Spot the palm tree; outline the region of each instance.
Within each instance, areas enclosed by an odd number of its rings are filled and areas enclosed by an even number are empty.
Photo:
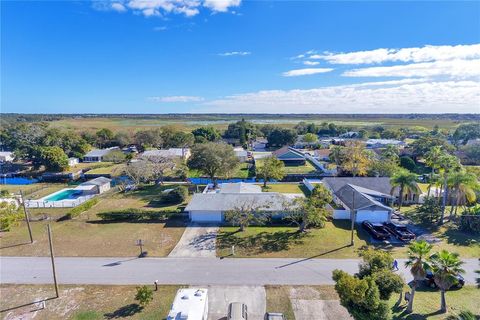
[[[455,203],[451,206],[450,217],[452,216],[453,212],[457,213],[458,207],[461,201],[471,203],[476,201],[476,195],[475,191],[479,189],[479,184],[477,178],[473,175],[466,172],[467,171],[461,171],[452,173],[448,179],[448,186],[451,188],[452,192],[455,196]],[[455,211],[453,210],[455,206]]]
[[[391,193],[393,194],[396,188],[399,188],[399,194],[398,209],[400,210],[402,206],[403,202],[404,192],[418,192],[418,187],[416,181],[417,175],[405,169],[400,169],[392,176],[390,180],[392,187]]]
[[[421,241],[416,241],[411,243],[408,248],[408,259],[405,264],[408,267],[410,267],[410,271],[413,277],[413,283],[410,298],[408,303],[407,312],[410,313],[413,311],[413,302],[416,289],[418,282],[424,279],[426,275],[426,270],[430,268],[425,258],[428,255],[432,248],[432,245],[423,240]]]
[[[427,198],[430,197],[432,187],[436,186],[435,187],[435,193],[434,197],[438,197],[439,193],[439,188],[441,184],[441,179],[440,175],[436,174],[434,174],[430,176],[429,183],[427,190],[428,190],[427,194]]]
[[[443,153],[438,160],[438,164],[440,169],[443,173],[443,188],[442,209],[441,216],[439,224],[443,224],[444,222],[445,210],[447,201],[448,193],[448,180],[449,174],[456,171],[460,168],[460,164],[458,158],[454,156],[447,153]]]
[[[434,273],[434,281],[437,286],[441,292],[441,312],[446,313],[447,311],[447,307],[445,297],[445,292],[457,281],[456,276],[460,273],[466,272],[460,266],[464,263],[460,259],[458,253],[452,253],[446,250],[443,250],[431,256],[429,260],[432,272]]]

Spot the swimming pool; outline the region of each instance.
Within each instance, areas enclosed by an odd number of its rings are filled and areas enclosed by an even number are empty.
[[[65,200],[76,199],[81,196],[83,192],[79,190],[69,189],[64,189],[60,191],[55,193],[43,199],[49,201],[58,201]]]

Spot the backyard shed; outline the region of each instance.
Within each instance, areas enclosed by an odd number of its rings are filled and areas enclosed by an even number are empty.
[[[82,190],[89,189],[89,190],[93,190],[94,193],[100,194],[110,190],[111,186],[111,179],[110,179],[103,177],[99,177],[88,181],[81,184],[76,188],[82,188]]]

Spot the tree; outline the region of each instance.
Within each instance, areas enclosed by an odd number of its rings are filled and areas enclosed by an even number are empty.
[[[306,228],[311,226],[316,227],[324,227],[328,214],[326,207],[332,200],[332,194],[324,185],[317,185],[312,192],[310,196],[306,197],[298,197],[290,201],[286,201],[284,205],[286,213],[284,219],[297,225],[299,229],[298,232],[304,232]]]
[[[405,192],[410,193],[408,192],[414,193],[419,192],[418,187],[416,181],[416,174],[412,173],[406,169],[402,169],[398,171],[391,177],[390,182],[392,186],[392,190],[391,193],[393,194],[396,189],[399,188],[398,209],[400,210],[402,206]]]
[[[368,153],[365,148],[364,143],[357,141],[352,141],[347,143],[344,152],[344,162],[341,164],[342,170],[350,172],[354,177],[358,176],[362,176],[366,175],[370,166],[372,161],[371,157]]]
[[[434,176],[436,168],[437,170],[438,168],[438,161],[442,155],[443,153],[441,146],[433,146],[425,155],[425,162],[431,169],[430,179],[428,188],[428,192],[427,197],[429,197]]]
[[[476,176],[470,174],[463,170],[462,171],[454,172],[449,176],[447,185],[450,187],[454,196],[454,201],[451,205],[450,218],[454,212],[456,216],[458,207],[462,203],[474,203],[477,199],[475,191],[479,189],[479,184]]]
[[[164,148],[178,148],[189,147],[194,144],[194,138],[193,134],[189,132],[187,133],[179,130],[172,126],[166,126],[161,129],[161,133],[160,135],[163,141],[161,146]]]
[[[113,144],[120,147],[124,147],[132,143],[132,139],[130,135],[127,132],[121,131],[115,134],[113,138],[112,143]]]
[[[314,143],[318,141],[318,138],[316,134],[310,133],[306,133],[303,137],[303,141],[307,143]]]
[[[422,204],[416,208],[417,213],[415,216],[420,222],[427,223],[431,223],[438,220],[440,218],[441,214],[441,207],[438,201],[438,200],[433,197],[429,197],[427,196],[424,200]]]
[[[99,147],[103,148],[109,146],[114,137],[114,135],[112,131],[110,129],[106,128],[102,128],[96,132],[96,142]]]
[[[289,129],[275,128],[275,129],[271,131],[267,137],[268,143],[270,147],[274,147],[275,146],[279,147],[287,145],[291,145],[295,143],[297,138],[297,133],[294,131]]]
[[[445,153],[440,156],[438,161],[440,170],[443,174],[443,188],[442,207],[442,211],[440,220],[440,224],[444,223],[445,210],[447,201],[448,193],[448,178],[450,173],[455,171],[460,168],[460,163],[456,157],[447,153]]]
[[[480,144],[474,144],[472,145],[467,145],[460,148],[460,150],[463,154],[462,159],[462,163],[466,164],[475,165],[480,165]]]
[[[147,306],[153,299],[153,290],[147,286],[145,284],[144,286],[138,287],[136,288],[137,292],[136,290],[135,300],[139,301],[139,304],[143,307]]]
[[[195,145],[192,149],[192,154],[187,163],[189,168],[198,170],[207,175],[215,182],[218,176],[227,176],[239,165],[239,161],[234,152],[232,146],[222,143],[207,142],[209,143],[199,144]]]
[[[125,161],[126,159],[126,155],[120,150],[113,150],[111,151],[103,157],[103,161],[109,162],[120,163]]]
[[[402,156],[404,157],[400,157],[400,165],[401,167],[406,169],[410,171],[415,171],[416,167],[415,161],[411,158],[407,156]]]
[[[436,146],[440,146],[442,150],[447,151],[452,151],[453,147],[449,144],[447,140],[441,137],[437,136],[426,135],[421,137],[413,142],[411,145],[413,153],[413,157],[416,159],[418,157],[423,157],[432,147]]]
[[[163,141],[161,134],[161,130],[159,129],[156,129],[152,130],[145,130],[137,131],[134,136],[134,141],[135,143],[140,149],[145,150],[145,149],[150,147],[157,148],[161,148]]]
[[[445,296],[446,291],[457,282],[456,275],[465,272],[461,267],[463,263],[460,259],[458,253],[451,253],[446,250],[443,250],[431,256],[429,260],[432,271],[434,274],[434,279],[435,283],[440,290],[441,294],[441,312],[446,313],[447,311],[447,306]]]
[[[153,171],[151,165],[148,161],[142,160],[137,161],[129,163],[124,169],[124,173],[132,182],[136,186],[144,182],[150,181],[153,176]]]
[[[248,200],[244,201],[239,200],[233,207],[233,208],[225,212],[225,220],[235,226],[239,226],[239,231],[243,232],[249,225],[256,223],[260,223],[264,222],[268,218],[263,210],[270,205],[267,204],[260,205]]]
[[[158,183],[162,184],[164,177],[168,174],[173,173],[176,167],[176,163],[174,159],[170,157],[152,156],[148,156],[144,158],[149,164],[151,172],[151,176],[152,180],[154,180]]]
[[[376,272],[382,270],[391,270],[394,260],[392,256],[389,252],[384,251],[376,250],[369,248],[360,252],[360,257],[361,255],[363,261],[359,266],[359,272],[358,274],[360,278],[371,275]]]
[[[10,228],[18,223],[18,221],[22,218],[22,214],[19,210],[18,208],[19,206],[11,202],[10,202],[2,201],[4,202],[0,202],[0,231],[10,231]]]
[[[267,185],[268,180],[272,179],[281,180],[285,175],[285,166],[283,162],[279,160],[274,156],[270,156],[262,159],[262,164],[257,170],[258,175],[263,179],[263,183],[264,189]]]
[[[194,137],[195,141],[195,143],[214,142],[215,142],[221,139],[221,135],[219,131],[215,128],[211,126],[207,126],[205,127],[201,127],[193,130],[192,133]]]
[[[47,171],[61,172],[68,169],[68,158],[64,151],[59,147],[38,147],[37,149],[38,153],[38,157],[37,161],[42,165],[44,165]]]
[[[480,126],[476,123],[469,123],[465,124],[462,124],[457,127],[452,137],[455,142],[456,145],[461,144],[465,145],[468,141],[469,140],[473,139],[480,138]]]
[[[410,313],[413,311],[413,305],[415,293],[417,287],[419,282],[426,278],[426,272],[430,267],[427,260],[427,256],[430,252],[433,246],[423,240],[421,241],[416,241],[409,244],[408,251],[408,259],[405,264],[406,266],[410,268],[410,271],[413,277],[413,284],[411,288],[410,300],[409,300],[407,308],[407,312]]]
[[[176,204],[183,203],[187,198],[188,192],[186,188],[181,186],[175,188],[170,190],[169,192],[163,193],[161,195],[161,199],[162,203],[167,204]]]

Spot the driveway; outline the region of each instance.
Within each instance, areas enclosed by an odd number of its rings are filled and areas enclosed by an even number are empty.
[[[211,225],[189,224],[185,230],[181,238],[169,255],[169,257],[191,257],[214,258],[216,257],[216,237],[219,229],[217,225]]]
[[[290,298],[295,317],[296,320],[309,320],[313,319],[320,320],[326,320],[353,319],[345,308],[341,305],[339,300],[323,300],[319,292],[313,288],[309,287],[302,287],[298,288],[291,288],[290,293]]]
[[[208,286],[209,314],[208,320],[213,320],[226,319],[227,311],[229,303],[234,302],[241,302],[247,305],[248,315],[248,320],[262,320],[266,311],[266,294],[264,286]]]

